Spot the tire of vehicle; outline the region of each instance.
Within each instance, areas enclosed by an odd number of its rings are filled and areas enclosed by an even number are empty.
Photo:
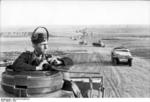
[[[118,65],[120,62],[118,58],[116,58],[117,62]]]
[[[117,58],[113,58],[114,65],[117,65],[118,63],[118,59]]]
[[[128,59],[128,62],[129,66],[132,66],[132,60],[130,59]]]

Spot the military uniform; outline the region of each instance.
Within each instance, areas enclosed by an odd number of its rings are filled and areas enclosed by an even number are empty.
[[[12,66],[12,68],[16,71],[34,71],[36,70],[36,66],[38,66],[42,61],[52,57],[50,54],[44,54],[46,55],[40,54],[39,56],[37,52],[36,54],[36,51],[31,52],[29,51],[25,51],[27,52],[23,52],[15,61]],[[43,42],[48,41],[49,37],[49,33],[48,30],[44,27],[37,27],[33,32],[31,38],[31,42],[34,44],[38,44]],[[64,69],[67,66],[68,69],[68,66],[73,65],[73,63],[71,59],[69,58],[65,57],[60,59],[63,63]]]
[[[47,59],[52,57],[52,55],[48,54],[43,55],[43,54],[38,55],[36,52],[36,51],[31,52],[29,51],[25,51],[27,52],[23,52],[14,62],[11,67],[16,71],[36,71],[36,66],[39,66],[41,62],[42,62]],[[37,44],[45,41],[48,41],[49,35],[48,30],[44,27],[38,27],[33,31],[32,35],[31,40],[33,44]],[[62,62],[61,66],[57,66],[56,69],[52,69],[56,71],[65,70],[65,71],[69,70],[70,66],[74,65],[73,64],[73,62],[70,58],[66,57],[62,57],[64,58],[59,58],[59,62],[60,61]],[[79,96],[78,93],[80,93],[80,92],[77,86],[71,81],[64,79],[64,84],[62,88],[64,90],[73,91],[75,96],[77,97]],[[38,31],[39,29],[43,29],[45,31]],[[47,66],[51,68],[50,64],[46,64],[49,65]]]
[[[46,58],[51,58],[52,56],[53,55],[47,54],[39,56],[36,55],[35,52],[25,51],[27,52],[23,52],[14,62],[12,66],[12,68],[16,71],[34,71],[36,70],[36,66],[38,66],[42,61],[48,59]],[[67,67],[68,69],[68,67],[73,65],[73,63],[71,59],[67,57],[63,57],[60,59],[63,63],[63,68]]]

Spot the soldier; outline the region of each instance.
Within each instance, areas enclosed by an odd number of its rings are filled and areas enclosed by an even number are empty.
[[[48,30],[44,27],[37,27],[33,32],[31,37],[32,45],[34,49],[34,51],[33,52],[27,51],[22,53],[15,61],[12,66],[13,67],[15,71],[30,71],[43,70],[43,66],[44,64],[48,64],[49,61],[51,63],[56,62],[57,64],[61,64],[65,66],[69,66],[73,65],[73,63],[71,59],[66,57],[62,58],[58,56],[53,56],[49,54],[46,54],[46,52],[48,48],[48,47],[47,43],[49,38],[49,34]]]
[[[63,89],[66,90],[70,90],[71,92],[72,88],[71,87],[75,85],[73,84],[72,86],[72,82],[70,80],[69,73],[66,71],[70,68],[69,67],[73,65],[73,63],[71,59],[67,57],[62,57],[62,58],[58,56],[53,56],[49,54],[46,54],[48,47],[47,43],[49,38],[49,34],[48,30],[44,27],[37,27],[33,32],[31,37],[32,45],[34,49],[34,51],[33,52],[27,51],[22,53],[14,62],[12,66],[12,68],[16,71],[34,71],[45,70],[49,70],[53,71],[54,70],[58,71],[60,70],[64,70],[67,72],[63,72],[64,77],[64,82]],[[55,69],[54,69],[49,65],[51,64],[60,65],[63,67],[58,67]]]

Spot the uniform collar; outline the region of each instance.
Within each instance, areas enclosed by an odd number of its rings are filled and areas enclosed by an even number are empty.
[[[36,57],[39,57],[44,55],[42,54],[38,54],[38,53],[35,49],[33,52]]]

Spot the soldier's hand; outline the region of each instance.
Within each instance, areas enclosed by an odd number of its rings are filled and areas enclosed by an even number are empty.
[[[51,64],[55,63],[57,65],[63,64],[61,63],[63,62],[59,60],[62,58],[58,56],[54,56],[50,58],[48,58],[48,62]]]
[[[46,64],[48,64],[47,60],[43,60],[39,65],[40,66],[36,66],[36,70],[42,70],[43,69],[43,65]]]

